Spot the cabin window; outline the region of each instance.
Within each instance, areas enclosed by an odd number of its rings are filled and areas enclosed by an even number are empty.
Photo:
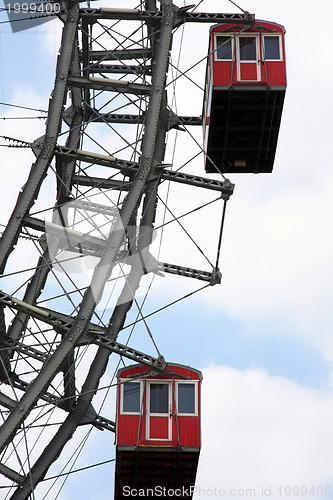
[[[248,37],[244,36],[239,38],[239,42],[240,58],[241,61],[254,61],[257,59],[256,48],[256,38],[252,36],[253,37]]]
[[[232,38],[229,36],[217,36],[216,39],[216,59],[221,60],[232,60]]]
[[[150,383],[150,413],[169,413],[169,383]]]
[[[196,414],[195,393],[195,383],[178,383],[178,414]]]
[[[123,384],[122,413],[140,413],[141,396],[141,386],[140,382],[134,382],[126,382]]]
[[[265,59],[268,60],[281,60],[280,47],[280,37],[278,36],[264,36],[264,49]]]

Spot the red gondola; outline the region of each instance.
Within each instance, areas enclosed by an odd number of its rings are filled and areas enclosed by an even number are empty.
[[[135,365],[121,369],[118,373],[116,455],[115,500],[127,497],[131,490],[134,494],[140,490],[146,493],[149,488],[150,498],[158,497],[163,488],[177,490],[177,496],[191,498],[193,491],[201,443],[200,424],[201,372],[192,368],[172,363],[168,365],[164,373],[160,373],[141,365]]]
[[[230,24],[216,25],[211,28],[203,113],[204,123],[204,148],[206,155],[205,170],[210,173],[219,172],[244,173],[272,172],[286,87],[285,30],[280,24],[264,21],[257,21],[249,28]]]

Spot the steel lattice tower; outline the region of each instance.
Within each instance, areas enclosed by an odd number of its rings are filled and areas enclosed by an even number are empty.
[[[219,196],[224,206],[234,187],[227,179],[219,180],[186,174],[175,166],[165,164],[165,144],[169,130],[202,124],[200,117],[177,116],[168,104],[167,81],[173,33],[178,27],[188,22],[223,23],[252,23],[254,16],[247,14],[212,14],[191,12],[189,8],[178,8],[169,0],[162,0],[159,8],[154,0],[147,0],[141,9],[81,8],[76,1],[61,2],[63,30],[54,86],[49,105],[45,135],[30,145],[36,158],[1,239],[0,266],[3,275],[0,296],[0,375],[1,383],[0,402],[3,418],[0,434],[0,472],[11,488],[7,498],[18,499],[34,498],[33,493],[79,427],[85,426],[114,431],[114,422],[98,413],[93,400],[112,353],[163,371],[166,364],[162,355],[152,356],[118,341],[142,278],[146,274],[170,273],[215,285],[221,278],[217,261],[208,272],[156,260],[150,252],[158,202],[158,190],[163,183],[178,183],[211,191]],[[102,317],[99,306],[117,280],[117,298],[108,308],[109,314]],[[52,205],[46,203],[43,194],[43,181],[48,173],[54,180],[54,196]],[[78,284],[76,262],[89,267]],[[14,263],[21,281],[19,287],[10,283]],[[36,260],[29,269],[22,256],[28,253]],[[37,438],[42,439],[43,446],[36,445]],[[36,199],[39,209],[34,210]]]

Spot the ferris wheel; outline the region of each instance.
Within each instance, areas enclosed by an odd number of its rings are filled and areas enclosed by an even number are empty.
[[[226,206],[235,186],[227,179],[228,169],[218,163],[219,154],[212,139],[207,150],[202,139],[202,125],[212,138],[222,126],[212,112],[208,131],[207,105],[215,100],[216,106],[228,106],[228,129],[234,137],[239,121],[233,111],[233,104],[239,102],[239,95],[228,92],[226,101],[218,101],[209,80],[209,58],[219,49],[222,63],[227,51],[220,49],[253,29],[255,16],[244,11],[238,14],[202,13],[192,6],[178,8],[169,0],[147,0],[134,8],[118,8],[82,6],[76,2],[59,2],[58,16],[63,25],[54,86],[49,103],[44,135],[31,142],[19,137],[2,136],[9,146],[30,148],[35,158],[8,222],[4,221],[0,250],[1,285],[0,300],[1,389],[0,470],[3,479],[1,493],[5,499],[25,499],[60,498],[64,488],[91,467],[98,468],[115,461],[114,439],[116,398],[124,414],[138,413],[138,435],[145,430],[141,409],[134,410],[136,402],[152,398],[157,384],[167,399],[166,414],[170,410],[175,424],[166,423],[166,435],[155,434],[153,416],[158,416],[163,404],[158,395],[155,414],[151,409],[148,432],[142,437],[144,446],[165,446],[168,440],[180,449],[181,419],[191,414],[198,416],[200,374],[193,370],[187,375],[172,362],[173,351],[161,352],[156,333],[150,326],[150,319],[161,310],[195,293],[221,282],[220,257]],[[275,149],[285,87],[258,81],[265,90],[255,110],[245,109],[245,121],[252,126],[243,142],[249,143],[249,137],[264,150],[269,140]],[[109,443],[107,456],[103,453],[81,467],[80,457],[88,443],[104,430],[103,439]],[[270,27],[260,27],[261,38],[249,34],[247,45],[258,44],[259,56],[265,33],[270,33],[269,47],[274,45]],[[194,53],[196,43],[208,45],[210,35],[216,44],[203,59]],[[224,33],[208,32],[211,25],[225,26]],[[121,460],[126,460],[126,454],[118,454],[117,475],[121,474]],[[202,39],[196,35],[197,26],[208,35]],[[263,66],[268,76],[271,60]],[[233,167],[244,167],[236,157]],[[180,454],[174,457],[180,469]],[[230,162],[229,150],[222,155]],[[141,368],[128,369],[133,363]],[[117,490],[114,498],[123,498]],[[124,383],[124,373],[131,378]],[[138,449],[139,441],[130,444]],[[195,480],[195,469],[189,481]]]

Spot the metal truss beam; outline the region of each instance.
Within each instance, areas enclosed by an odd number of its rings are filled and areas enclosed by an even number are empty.
[[[116,80],[107,78],[97,77],[91,77],[87,78],[81,77],[70,77],[68,80],[68,84],[72,87],[85,88],[114,92],[118,92],[122,93],[138,95],[138,96],[145,95],[149,95],[151,91],[150,85],[147,85],[131,83],[125,80]]]
[[[94,110],[89,118],[91,121],[99,123],[99,122],[106,123],[118,123],[131,124],[135,125],[139,123],[144,123],[144,115],[117,114],[107,113],[103,114],[98,112]],[[180,116],[178,118],[180,124],[184,126],[202,126],[202,117]]]
[[[129,191],[133,183],[129,182],[118,181],[116,180],[89,176],[89,177],[77,175],[73,176],[73,181],[76,185],[81,186],[85,186],[92,187],[109,190],[112,189],[125,191]]]
[[[96,19],[104,18],[105,19],[118,19],[120,18],[133,21],[142,21],[148,24],[151,23],[159,23],[161,19],[162,15],[161,11],[140,11],[136,9],[131,9],[131,11],[127,11],[124,9],[120,14],[119,9],[106,8],[100,7],[102,8],[80,8],[80,16],[88,18],[89,22],[95,22]],[[226,23],[251,25],[255,23],[255,15],[247,12],[243,13],[230,14],[222,13],[211,13],[189,12],[185,9],[179,9],[174,21],[176,25],[188,22],[221,23],[219,24]]]
[[[223,199],[228,199],[233,194],[234,186],[229,180],[221,181],[214,179],[207,178],[164,169],[161,175],[162,179],[169,181],[185,184],[195,187],[198,187],[220,192]],[[88,177],[90,178],[78,175],[73,178],[78,185],[96,187],[108,189],[118,188],[120,184],[118,182],[111,179],[105,179],[94,177]],[[131,186],[131,183],[121,183],[122,189],[129,190]],[[120,169],[128,171],[128,166],[122,167]],[[134,166],[129,168],[135,168]]]
[[[216,191],[221,192],[221,198],[227,199],[233,194],[234,186],[231,182],[227,179],[223,181],[219,181],[214,179],[206,178],[199,176],[195,176],[176,171],[164,170],[162,174],[163,179],[171,181],[185,184],[190,185],[195,187],[199,187]]]
[[[165,263],[164,262],[161,268],[164,272],[172,274],[186,277],[208,282],[212,285],[219,284],[221,281],[221,275],[218,271],[208,272],[182,266]]]
[[[160,165],[162,179],[208,189],[221,192],[225,196],[229,197],[233,193],[234,185],[228,180],[221,181],[214,179],[191,175],[177,171],[173,171],[166,169],[162,169],[163,165]],[[136,163],[118,159],[107,155],[100,155],[83,151],[77,152],[71,151],[67,148],[57,146],[56,155],[60,156],[62,155],[68,158],[75,158],[86,162],[119,169],[123,174],[128,175],[137,173],[138,164]],[[79,184],[84,185],[94,185],[94,180],[85,179],[81,176],[77,176],[73,179]],[[95,178],[97,185],[101,187],[104,185],[107,189],[112,189],[112,181]]]
[[[152,50],[134,49],[128,49],[126,50],[121,50],[107,51],[103,50],[99,51],[90,51],[89,56],[91,61],[101,61],[116,60],[120,61],[125,60],[152,59]],[[122,73],[123,65],[117,65],[118,73]]]
[[[152,72],[151,66],[147,65],[136,65],[114,64],[103,64],[99,62],[98,64],[96,63],[89,65],[89,73],[92,74],[96,73],[111,74],[130,74],[151,76]]]
[[[157,358],[133,348],[110,339],[106,334],[106,328],[90,323],[86,333],[76,344],[76,346],[91,344],[96,344],[129,359],[160,371],[164,371],[166,364],[162,355]],[[38,320],[40,320],[53,327],[54,330],[63,335],[68,334],[76,318],[69,317],[54,310],[31,305],[0,291],[0,303],[31,316]],[[8,339],[2,343],[4,348],[12,348],[26,356],[37,360],[44,364],[51,356],[43,350],[43,352],[31,346],[12,340]]]

